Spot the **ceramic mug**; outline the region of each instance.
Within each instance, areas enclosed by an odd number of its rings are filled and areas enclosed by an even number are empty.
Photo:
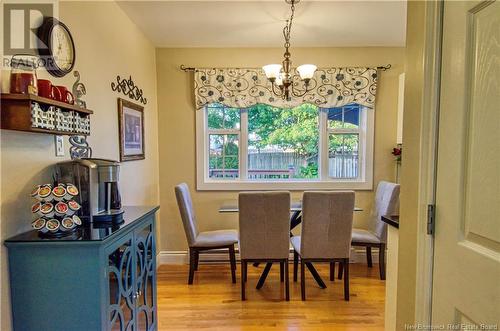
[[[42,97],[58,100],[60,100],[61,96],[59,90],[54,86],[52,84],[50,80],[43,79],[39,79],[37,80],[38,90],[38,95]]]
[[[62,86],[55,86],[59,92],[59,99],[56,100],[70,104],[74,104],[74,97],[72,93],[68,91],[68,90],[66,87]]]

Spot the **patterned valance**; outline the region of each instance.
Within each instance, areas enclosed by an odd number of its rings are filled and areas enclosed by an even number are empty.
[[[244,108],[259,104],[266,104],[277,107],[293,107],[305,103],[309,103],[326,108],[337,107],[352,103],[357,103],[372,108],[374,108],[377,83],[377,68],[355,67],[351,68],[328,68],[318,69],[309,83],[311,90],[300,98],[292,96],[289,102],[273,94],[271,84],[266,77],[262,69],[227,69],[221,68],[195,69],[195,96],[196,108],[199,109],[210,103],[220,103],[230,107]],[[305,85],[296,71],[293,77],[293,84],[296,91],[304,91]]]

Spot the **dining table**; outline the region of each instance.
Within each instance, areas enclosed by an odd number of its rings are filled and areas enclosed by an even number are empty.
[[[291,231],[301,223],[302,219],[302,200],[292,200],[290,206],[291,217],[290,218],[290,237],[294,236]],[[219,209],[219,213],[239,213],[238,200],[230,200],[223,202]],[[307,261],[306,266],[319,286],[324,289],[326,285],[313,265]],[[265,267],[261,275],[257,284],[256,288],[259,289],[263,286],[271,268],[273,264],[272,262],[268,262]],[[364,211],[363,209],[358,207],[354,207],[354,212]],[[259,263],[252,264],[256,267],[259,267]]]

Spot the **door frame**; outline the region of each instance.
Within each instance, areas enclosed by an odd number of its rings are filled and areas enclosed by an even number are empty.
[[[422,99],[422,115],[420,141],[421,150],[419,174],[418,219],[416,268],[415,299],[415,322],[424,325],[432,325],[432,296],[434,241],[433,235],[427,235],[428,205],[435,205],[436,177],[438,146],[441,69],[441,56],[444,1],[439,1],[427,2],[425,17],[425,43],[423,64],[424,76],[424,87]]]

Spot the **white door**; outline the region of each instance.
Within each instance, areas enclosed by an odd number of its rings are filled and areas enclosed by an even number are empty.
[[[444,5],[442,63],[436,203],[435,251],[434,258],[432,324],[448,330],[464,330],[464,328],[450,328],[449,323],[474,325],[468,330],[489,325],[495,330],[500,330],[500,1],[468,1],[464,2],[446,1]]]

